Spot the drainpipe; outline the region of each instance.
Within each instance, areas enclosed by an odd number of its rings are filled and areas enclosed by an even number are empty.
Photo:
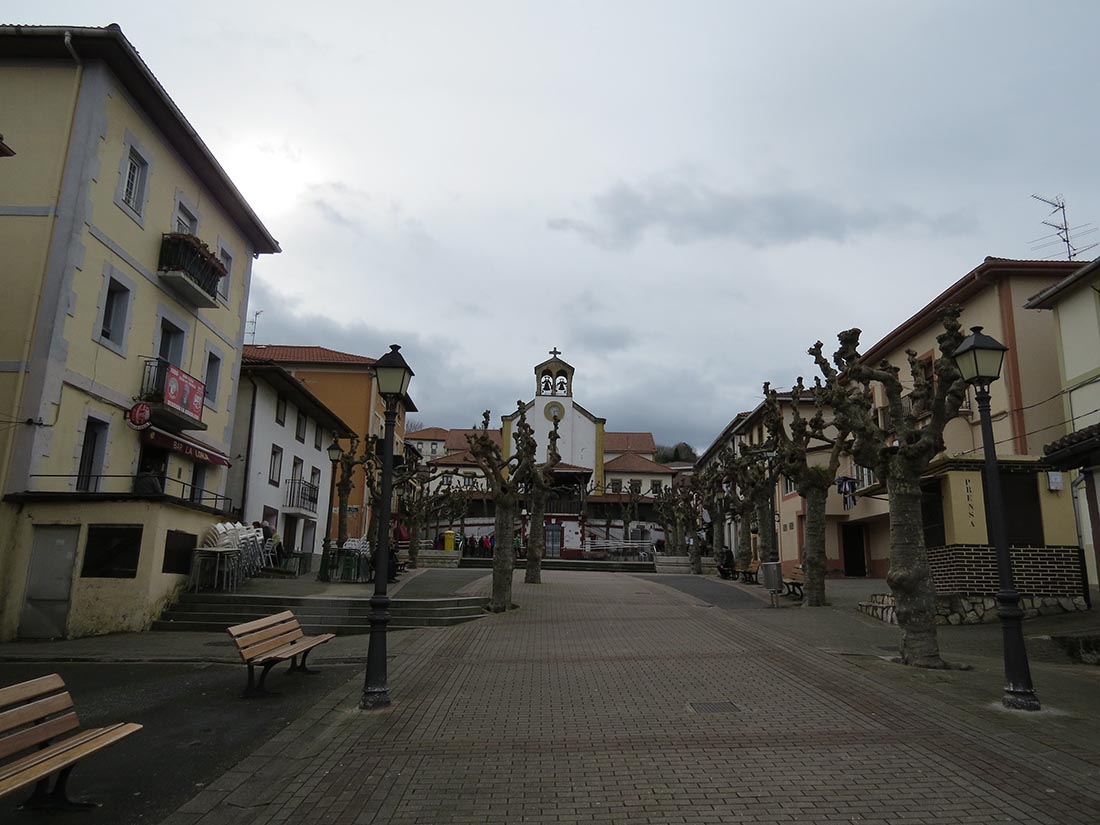
[[[243,473],[243,482],[241,496],[241,521],[247,524],[245,509],[247,501],[247,492],[249,484],[252,449],[254,434],[254,423],[258,390],[257,385],[251,374],[247,374],[246,377],[252,387],[252,393],[250,405],[249,424]]]
[[[68,131],[55,186],[50,218],[53,225],[48,233],[43,252],[39,278],[33,302],[35,314],[24,339],[20,361],[22,368],[18,374],[8,417],[10,421],[18,420],[24,386],[29,369],[29,358],[40,316],[42,293],[46,278],[50,252],[58,215],[57,208],[68,160],[84,64],[73,48],[71,32],[66,30],[63,43],[77,65],[73,88]],[[8,484],[12,449],[17,432],[17,427],[10,427],[5,440],[4,455],[8,457],[4,464],[0,478],[5,488]],[[36,424],[33,419],[28,418],[25,423]],[[37,412],[41,415],[41,406]]]

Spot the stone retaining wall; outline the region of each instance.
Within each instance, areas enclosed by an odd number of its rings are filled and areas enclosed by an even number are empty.
[[[987,596],[971,596],[960,594],[946,594],[936,596],[936,624],[943,625],[993,623],[999,620],[995,598]],[[1082,596],[1071,597],[1031,596],[1021,596],[1021,606],[1024,611],[1024,618],[1087,610],[1088,606]],[[892,594],[874,594],[870,602],[859,603],[859,611],[886,623],[896,625],[895,600]]]
[[[421,550],[418,555],[418,567],[427,568],[457,568],[462,557],[461,551],[447,551]],[[403,559],[408,557],[403,554]]]

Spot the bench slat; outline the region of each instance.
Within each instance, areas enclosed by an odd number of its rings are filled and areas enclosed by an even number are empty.
[[[51,715],[63,712],[73,707],[71,696],[66,692],[40,699],[4,712],[0,714],[0,735],[35,721],[44,719]]]
[[[242,648],[247,648],[258,643],[277,636],[300,628],[300,623],[294,619],[265,629],[236,638],[237,645]]]
[[[92,737],[81,736],[81,741],[75,744],[69,744],[71,740],[60,743],[54,748],[41,752],[48,755],[33,762],[22,764],[23,760],[12,765],[20,765],[17,773],[7,773],[0,781],[0,798],[44,777],[48,776],[74,764],[84,757],[120,740],[141,729],[142,725],[134,723],[119,723],[107,728],[101,728],[86,733],[94,733]],[[33,754],[35,758],[40,754]]]
[[[51,744],[47,747],[24,756],[0,767],[0,780],[5,779],[25,769],[53,756],[78,746],[118,727],[124,723],[117,723],[108,726],[81,731],[70,737]]]
[[[64,690],[65,686],[61,676],[56,673],[0,689],[0,710],[12,706],[22,704],[37,697]]]
[[[229,627],[226,631],[235,638],[280,622],[286,621],[294,618],[293,612],[288,610],[274,615]]]
[[[0,759],[4,759],[29,748],[40,744],[79,727],[79,721],[75,712],[70,712],[29,727],[0,739]]]
[[[335,634],[324,634],[314,637],[302,637],[294,642],[271,651],[256,660],[261,662],[273,659],[287,659],[335,638]]]
[[[255,645],[247,649],[241,649],[241,654],[245,661],[251,661],[271,651],[291,643],[296,639],[303,637],[304,635],[300,627],[291,632]]]

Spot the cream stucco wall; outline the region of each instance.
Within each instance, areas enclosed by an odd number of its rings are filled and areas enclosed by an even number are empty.
[[[152,502],[71,502],[33,503],[18,507],[8,504],[0,505],[0,527],[14,539],[11,546],[13,567],[25,570],[29,562],[35,525],[78,525],[80,530],[70,592],[70,604],[66,636],[77,637],[113,632],[145,630],[185,584],[187,576],[163,573],[165,539],[169,529],[191,533],[199,539],[216,516],[186,507]],[[81,577],[89,524],[144,525],[137,573],[135,579]],[[25,581],[19,579],[0,608],[0,638],[10,639],[15,636],[25,597]]]

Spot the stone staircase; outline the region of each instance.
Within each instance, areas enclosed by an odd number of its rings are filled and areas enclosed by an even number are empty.
[[[222,632],[228,627],[289,609],[293,611],[307,634],[332,633],[339,635],[361,634],[369,632],[370,598],[301,597],[270,595],[250,595],[230,593],[185,593],[154,622],[151,629],[155,631],[185,631]],[[488,597],[446,597],[422,599],[391,599],[389,630],[434,626],[448,626],[474,620],[486,615],[484,608],[488,603]]]
[[[545,558],[542,562],[542,570],[549,570],[594,571],[607,572],[652,573],[657,572],[654,562],[598,560],[578,560],[554,558]],[[464,556],[458,567],[466,569],[473,568],[492,569],[492,558],[473,558]],[[516,569],[526,569],[526,560],[520,559],[515,562]]]

